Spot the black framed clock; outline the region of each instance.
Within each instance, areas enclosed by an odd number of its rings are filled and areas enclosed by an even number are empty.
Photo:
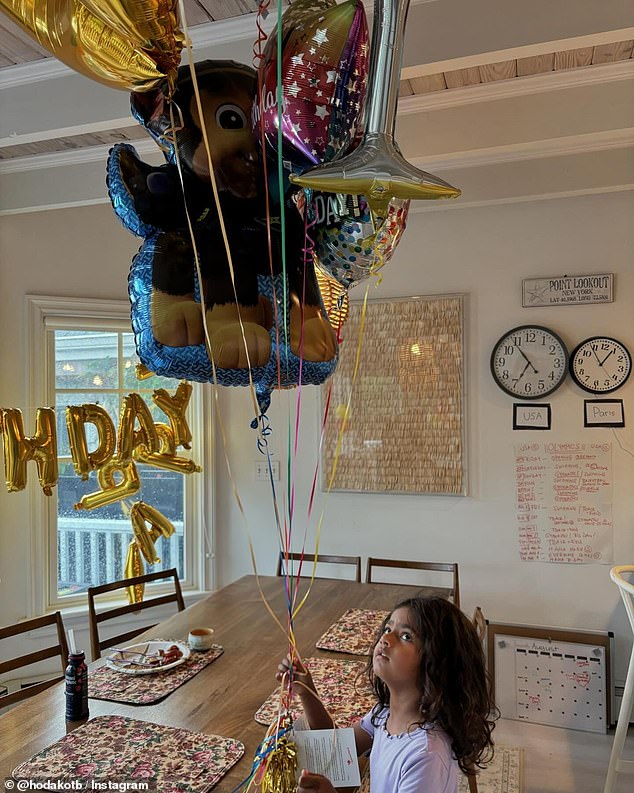
[[[566,378],[568,371],[568,352],[562,339],[554,332],[546,327],[535,325],[522,325],[508,331],[497,341],[493,348],[490,361],[491,372],[496,383],[506,393],[517,398],[530,400],[543,398],[557,389]]]
[[[621,387],[629,378],[632,368],[632,357],[623,343],[613,338],[605,336],[596,336],[587,339],[580,343],[573,351],[570,357],[570,374],[575,383],[588,392],[597,394],[604,393],[609,393]]]

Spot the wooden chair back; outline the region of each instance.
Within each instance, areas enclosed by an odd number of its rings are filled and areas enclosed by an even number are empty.
[[[332,555],[318,554],[316,558],[314,554],[289,553],[281,552],[278,559],[276,575],[282,576],[282,566],[287,560],[299,562],[303,560],[301,577],[311,577],[315,561],[317,557],[317,566],[321,563],[351,565],[355,567],[355,582],[361,582],[361,556]],[[298,569],[296,565],[293,569],[296,571]],[[287,566],[290,572],[290,565]]]
[[[121,580],[88,588],[89,621],[92,659],[95,660],[101,657],[101,651],[111,646],[125,642],[154,625],[144,625],[104,639],[99,638],[99,625],[104,622],[127,614],[139,612],[173,602],[176,602],[179,611],[185,610],[185,605],[176,568],[165,570]],[[173,585],[173,591],[166,594],[161,594],[136,603],[115,607],[97,612],[95,601],[96,596],[133,586],[139,584],[146,584],[171,577]]]
[[[437,587],[439,594],[446,595],[458,607],[460,607],[459,578],[458,563],[449,563],[414,561],[368,557],[366,571],[366,582],[369,583],[373,581],[372,572],[374,568],[393,568],[409,570],[424,570],[450,573],[452,576],[452,583],[451,587]]]
[[[68,647],[61,615],[59,611],[47,615],[23,621],[0,629],[0,642],[5,639],[53,625],[56,625],[57,642],[30,653],[0,662],[0,679],[8,672],[26,667],[30,665],[55,656],[59,656],[61,674],[56,675],[49,679],[26,686],[18,691],[0,697],[0,707],[4,707],[30,697],[48,688],[63,679],[68,657]]]

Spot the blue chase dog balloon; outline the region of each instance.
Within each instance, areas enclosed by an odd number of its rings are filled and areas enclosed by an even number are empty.
[[[128,230],[145,239],[132,264],[129,280],[132,322],[139,357],[145,366],[160,375],[206,382],[214,378],[205,338],[203,312],[219,384],[241,386],[249,385],[249,363],[262,413],[269,406],[271,390],[278,384],[278,359],[281,363],[281,385],[320,384],[335,370],[338,352],[337,340],[324,309],[312,262],[305,264],[304,222],[292,205],[285,214],[285,234],[280,233],[279,208],[272,207],[270,263],[262,162],[249,119],[256,90],[256,73],[248,67],[229,61],[206,61],[195,65],[204,118],[235,277],[235,291],[210,181],[208,159],[202,139],[201,125],[188,66],[180,68],[171,110],[178,128],[171,134],[170,103],[163,89],[131,96],[133,114],[163,148],[167,162],[158,168],[142,162],[132,146],[120,143],[111,150],[108,162],[107,183],[114,210]],[[189,214],[200,267],[198,279],[194,246],[186,219]],[[177,167],[175,146],[181,166],[182,186]],[[285,245],[286,268],[281,267]]]

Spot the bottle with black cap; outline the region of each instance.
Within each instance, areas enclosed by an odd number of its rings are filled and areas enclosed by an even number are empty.
[[[67,721],[78,721],[86,719],[89,715],[88,702],[88,673],[84,650],[78,650],[75,646],[73,630],[69,630],[70,649],[68,664],[65,671],[65,694],[66,698],[65,715]]]

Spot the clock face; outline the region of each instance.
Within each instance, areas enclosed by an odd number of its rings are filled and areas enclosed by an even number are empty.
[[[568,354],[564,343],[553,331],[541,326],[525,325],[510,330],[497,342],[493,349],[490,362],[492,374],[499,387],[509,395],[523,399],[539,399],[551,393],[559,387],[567,375]]]
[[[577,346],[571,355],[570,364],[570,373],[575,382],[586,391],[593,393],[607,393],[615,390],[624,384],[630,374],[632,366],[631,356],[623,344],[613,338],[598,336],[586,340]]]

